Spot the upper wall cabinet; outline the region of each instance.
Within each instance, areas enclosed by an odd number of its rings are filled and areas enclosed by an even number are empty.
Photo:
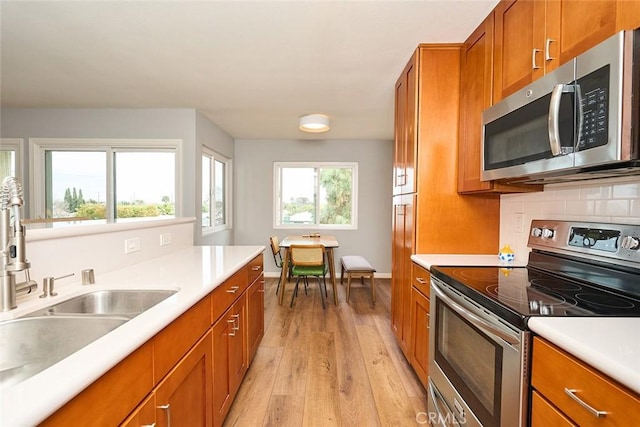
[[[470,36],[463,45],[461,55],[461,85],[459,127],[458,162],[458,192],[465,194],[522,192],[539,190],[541,186],[519,186],[502,184],[492,181],[481,181],[481,149],[482,127],[482,111],[492,105],[493,65],[492,61],[494,42],[494,16],[493,11],[485,20]]]
[[[495,7],[494,92],[494,103],[503,98],[609,37],[619,30],[637,28],[640,24],[640,1],[630,0],[503,0]]]
[[[416,137],[416,118],[417,108],[416,85],[417,79],[416,74],[418,69],[416,52],[412,56],[396,83],[395,90],[395,145],[393,171],[393,195],[412,193],[416,191],[415,179],[417,142]]]

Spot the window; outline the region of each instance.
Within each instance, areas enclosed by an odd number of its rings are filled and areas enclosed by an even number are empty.
[[[0,183],[8,176],[14,176],[23,184],[20,167],[21,161],[21,155],[22,139],[12,138],[2,138],[0,141]]]
[[[230,228],[230,175],[231,164],[230,160],[203,147],[202,162],[202,224],[203,234],[216,231]]]
[[[30,139],[34,163],[32,172],[33,192],[32,196],[33,217],[94,222],[146,220],[160,218],[173,218],[179,210],[178,199],[180,154],[181,140],[88,140]]]
[[[312,228],[357,229],[357,163],[328,163],[307,162],[303,163],[274,163],[274,228]]]

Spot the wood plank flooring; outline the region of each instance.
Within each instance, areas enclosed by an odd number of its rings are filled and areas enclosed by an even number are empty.
[[[288,283],[282,307],[278,305],[275,291],[278,279],[267,278],[265,285],[265,335],[223,426],[292,426],[420,426],[416,415],[427,412],[425,391],[397,344],[390,325],[390,279],[376,279],[377,301],[373,306],[369,286],[360,284],[360,280],[352,281],[350,303],[345,303],[345,286],[338,284],[339,305],[334,305],[330,287],[325,310],[322,309],[317,281],[310,280],[307,296],[301,286],[292,310],[289,306],[293,284]]]

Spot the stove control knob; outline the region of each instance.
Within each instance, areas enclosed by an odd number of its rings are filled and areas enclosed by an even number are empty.
[[[544,228],[546,229],[542,229],[542,237],[545,238],[553,238],[555,234],[554,230]]]
[[[542,229],[541,229],[537,227],[533,227],[531,231],[531,235],[534,237],[540,237],[542,234]]]
[[[640,249],[640,240],[638,237],[628,236],[624,236],[621,242],[621,247],[625,249],[636,250]]]

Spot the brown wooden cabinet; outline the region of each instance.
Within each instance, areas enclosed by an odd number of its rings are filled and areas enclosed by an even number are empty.
[[[635,425],[640,418],[640,395],[630,390],[568,353],[540,337],[535,337],[533,347],[532,384],[534,396],[542,400],[536,404],[535,399],[531,415],[531,427],[538,427],[552,425],[572,425],[571,423],[582,426],[626,426]],[[589,405],[595,410],[606,412],[606,415],[598,417],[583,405]],[[574,393],[573,399],[569,394]]]
[[[156,425],[156,406],[155,393],[151,392],[147,397],[127,418],[120,426],[123,427],[146,427]]]
[[[211,332],[208,332],[167,375],[157,387],[155,391],[156,399],[156,426],[212,426],[212,349]]]
[[[483,22],[469,37],[462,46],[461,67],[461,83],[459,135],[458,146],[458,192],[465,194],[497,194],[518,192],[537,191],[541,190],[543,186],[529,185],[508,185],[493,181],[481,181],[482,111],[492,105],[494,32],[494,14],[492,11]]]
[[[429,271],[415,264],[412,264],[411,283],[412,283],[411,294],[411,363],[418,377],[425,388],[427,387],[428,375],[429,353],[429,340],[430,296],[430,276]]]
[[[247,354],[248,363],[250,365],[264,335],[264,277],[260,274],[249,287],[246,293],[247,303]]]
[[[214,324],[212,328],[213,338],[213,400],[214,426],[221,426],[227,414],[247,368],[245,332],[246,300],[242,298],[236,301],[231,308],[220,317]]]
[[[395,130],[394,145],[395,143],[393,170],[394,175],[393,182],[393,194],[395,195],[411,193],[415,191],[416,151],[417,147],[416,134],[416,89],[417,57],[418,53],[416,51],[396,82],[395,91],[396,100],[395,105]]]
[[[497,253],[499,229],[499,200],[495,198],[483,198],[461,195],[457,189],[458,163],[457,150],[459,113],[461,44],[430,45],[424,44],[417,47],[399,81],[405,80],[412,76],[412,82],[405,82],[406,86],[413,88],[413,93],[405,95],[415,100],[415,114],[411,115],[413,122],[409,124],[396,121],[396,135],[400,132],[397,127],[401,125],[415,133],[415,192],[393,196],[392,250],[392,301],[391,326],[408,361],[412,361],[412,317],[411,255],[417,253]],[[396,92],[400,104],[405,103],[404,97]],[[405,72],[411,67],[412,73]]]
[[[529,83],[623,29],[632,29],[640,26],[640,6],[637,0],[503,0],[495,7],[494,92],[494,102],[504,98]]]
[[[398,196],[394,196],[393,209],[392,269],[391,326],[406,357],[410,358],[409,348],[410,332],[410,314],[409,310],[411,297],[410,270],[411,263],[410,256],[414,253],[415,231],[415,194],[409,194]]]

